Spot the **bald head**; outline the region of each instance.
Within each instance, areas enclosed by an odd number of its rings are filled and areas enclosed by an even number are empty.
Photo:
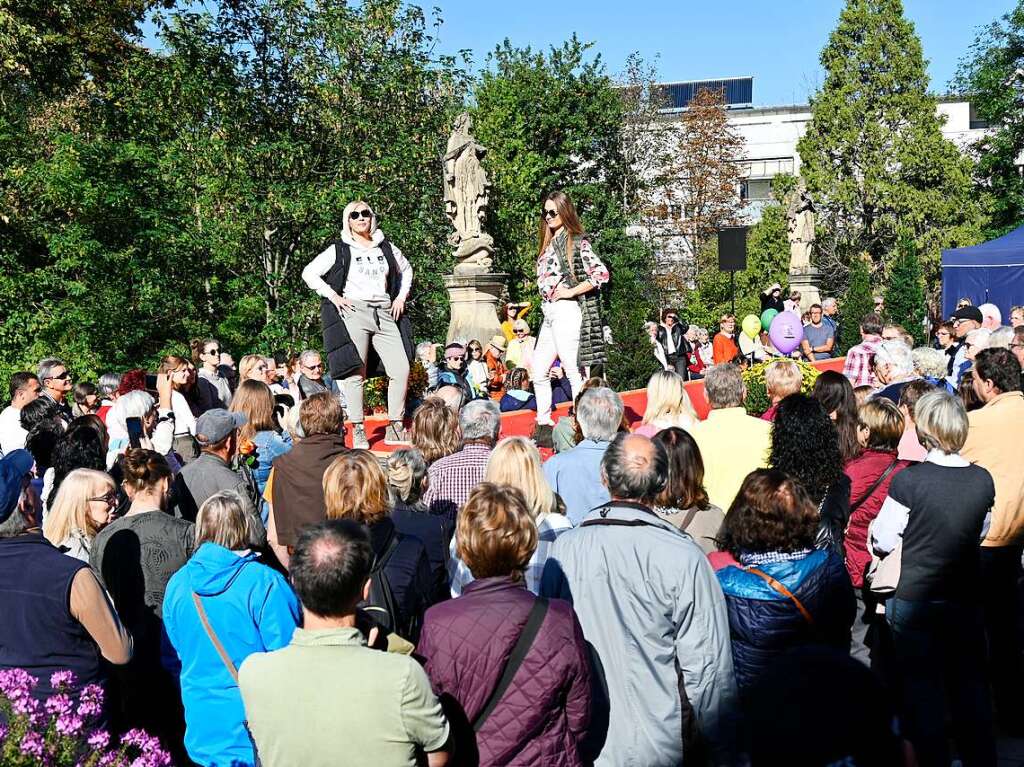
[[[319,616],[334,618],[353,613],[373,563],[373,553],[368,535],[362,526],[350,520],[329,520],[305,528],[299,538],[289,564],[293,588],[305,610]]]
[[[662,444],[637,434],[621,433],[611,442],[602,460],[602,475],[612,499],[651,502],[661,491],[667,482],[668,468],[667,454]]]
[[[464,396],[462,390],[456,386],[452,385],[445,385],[438,388],[432,395],[441,399],[450,408],[457,414],[462,408]]]

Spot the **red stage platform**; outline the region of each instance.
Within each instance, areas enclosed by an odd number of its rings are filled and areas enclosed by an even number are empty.
[[[502,414],[501,436],[532,436],[535,424],[535,413],[529,409]],[[387,418],[369,417],[365,422],[366,432],[372,451],[386,453],[398,448],[383,443],[385,429],[387,425]],[[646,407],[646,390],[641,389],[621,393],[627,418],[631,424],[639,422]],[[692,381],[685,384],[688,393],[699,418],[704,419],[708,413],[709,407],[705,394],[703,381]],[[841,372],[843,368],[844,358],[840,358],[813,363],[819,370],[833,370]],[[556,407],[554,417],[556,421],[569,410],[569,403],[564,403]],[[351,444],[351,431],[346,440]]]

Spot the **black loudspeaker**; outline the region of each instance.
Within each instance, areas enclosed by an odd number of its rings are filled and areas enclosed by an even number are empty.
[[[718,230],[718,248],[719,270],[725,272],[742,271],[746,269],[746,243],[747,227],[731,227]]]

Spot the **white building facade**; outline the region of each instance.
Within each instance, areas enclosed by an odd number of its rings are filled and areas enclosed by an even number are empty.
[[[729,124],[744,141],[743,180],[737,193],[747,204],[742,214],[748,225],[760,221],[761,209],[771,201],[771,182],[779,174],[799,175],[801,161],[796,147],[811,118],[810,105],[794,105],[755,107],[743,100],[752,100],[752,78],[731,78],[722,80],[664,84],[672,106],[664,111],[668,128],[685,109],[685,104],[699,88],[722,88],[726,96]],[[674,233],[684,212],[679,205],[658,206],[656,216],[644,226],[633,229],[636,234],[651,236],[656,244],[661,270],[677,270],[693,259],[682,238]],[[942,129],[943,136],[965,151],[987,131],[987,125],[977,120],[969,101],[941,100],[936,111],[945,119]]]

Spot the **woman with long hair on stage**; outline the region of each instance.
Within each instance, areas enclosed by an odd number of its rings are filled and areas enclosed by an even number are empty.
[[[573,203],[564,192],[557,191],[545,196],[540,225],[540,243],[537,264],[537,282],[542,301],[543,320],[532,359],[532,375],[537,403],[537,423],[534,438],[540,446],[550,447],[553,422],[551,416],[551,384],[548,373],[557,358],[569,381],[574,399],[582,387],[581,369],[606,363],[600,308],[599,287],[609,281],[609,271],[593,251],[584,233]]]

